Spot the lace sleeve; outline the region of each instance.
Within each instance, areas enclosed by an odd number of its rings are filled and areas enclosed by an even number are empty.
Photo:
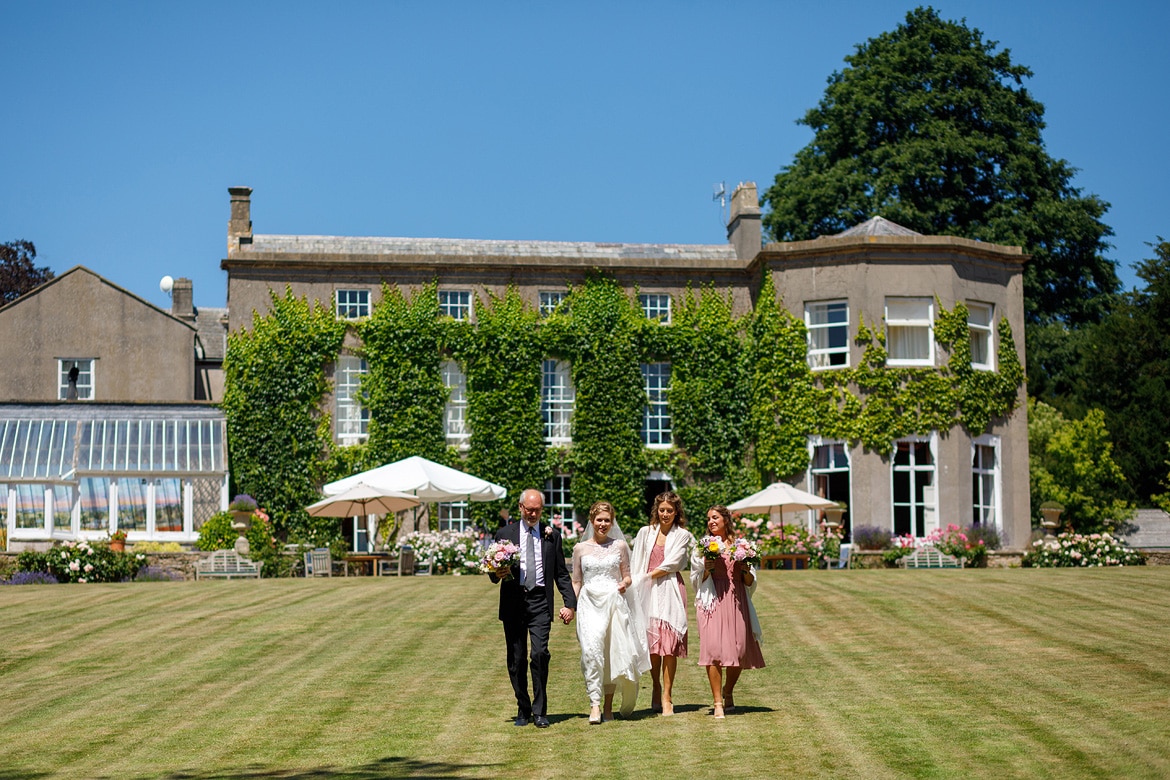
[[[620,554],[620,565],[621,577],[624,579],[630,578],[631,567],[630,562],[631,560],[629,547],[624,540],[618,540],[616,545]]]
[[[581,560],[583,549],[583,543],[579,542],[573,547],[572,558],[571,582],[578,586],[582,583],[582,571]]]

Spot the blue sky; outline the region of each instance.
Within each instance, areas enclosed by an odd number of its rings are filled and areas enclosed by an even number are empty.
[[[0,133],[0,241],[28,239],[38,247],[38,262],[59,273],[81,263],[164,308],[170,305],[157,283],[162,274],[192,278],[197,306],[224,306],[227,276],[218,267],[225,250],[229,185],[253,186],[252,220],[257,233],[279,233],[634,242],[720,243],[726,237],[712,184],[755,180],[763,190],[812,135],[794,122],[821,98],[827,79],[856,44],[900,24],[913,2],[687,2],[555,3],[37,2],[0,0],[0,25],[5,39],[0,85],[7,114]],[[1129,265],[1152,254],[1145,243],[1170,234],[1165,195],[1170,169],[1167,147],[1170,4],[1154,2],[943,2],[934,5],[946,19],[965,18],[1036,73],[1026,85],[1046,107],[1048,152],[1080,169],[1074,184],[1113,204],[1105,219],[1116,231],[1112,253],[1127,288],[1139,283]]]

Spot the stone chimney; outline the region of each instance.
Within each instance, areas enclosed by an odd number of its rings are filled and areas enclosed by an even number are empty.
[[[731,197],[730,219],[728,225],[728,239],[735,249],[737,257],[741,260],[749,261],[755,258],[762,248],[761,217],[757,188],[755,182],[742,182],[736,188]]]
[[[174,280],[171,293],[172,303],[171,314],[181,319],[193,322],[195,318],[195,314],[193,302],[193,284],[191,279],[181,277]]]
[[[228,255],[231,256],[240,250],[242,244],[250,244],[252,239],[252,225],[250,217],[250,197],[253,190],[249,187],[228,187],[230,198],[230,218],[228,226]]]

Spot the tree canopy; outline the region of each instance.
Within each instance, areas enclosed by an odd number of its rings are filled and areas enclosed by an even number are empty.
[[[1080,359],[1070,377],[1076,408],[1103,408],[1106,422],[1117,443],[1116,459],[1143,503],[1166,486],[1166,461],[1170,453],[1170,420],[1164,412],[1170,405],[1170,241],[1160,238],[1152,245],[1154,257],[1138,263],[1136,269],[1145,286],[1119,297],[1112,312],[1098,325],[1086,329],[1080,340]]]
[[[0,305],[10,303],[25,293],[54,278],[54,274],[47,266],[38,268],[34,264],[36,257],[36,247],[31,241],[16,240],[8,243],[0,243]]]
[[[822,101],[798,121],[814,130],[814,138],[777,177],[762,199],[770,208],[763,222],[775,240],[802,240],[837,233],[878,215],[925,234],[952,235],[1022,247],[1034,257],[1025,267],[1026,314],[1029,323],[1059,322],[1073,325],[1098,321],[1119,284],[1114,263],[1103,256],[1112,231],[1102,220],[1109,204],[1072,186],[1074,167],[1047,154],[1042,137],[1044,107],[1021,85],[1033,73],[964,22],[944,21],[933,8],[918,8],[908,13],[903,25],[858,45],[844,70],[832,74]]]

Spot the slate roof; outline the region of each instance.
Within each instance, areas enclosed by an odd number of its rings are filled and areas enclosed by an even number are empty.
[[[837,237],[860,236],[918,236],[922,234],[888,220],[880,216],[875,216],[870,219],[835,235]]]
[[[1131,522],[1138,530],[1124,537],[1127,544],[1132,547],[1140,549],[1163,548],[1170,548],[1170,515],[1158,509],[1139,509]]]
[[[227,318],[228,308],[219,308],[197,307],[195,324],[202,349],[203,359],[209,361],[222,361],[226,353]]]
[[[254,235],[250,245],[236,257],[257,253],[324,255],[479,257],[585,258],[593,260],[736,260],[735,249],[729,244],[708,245],[692,244],[637,244],[594,242],[561,242],[555,241],[380,237],[349,237],[294,235]]]

